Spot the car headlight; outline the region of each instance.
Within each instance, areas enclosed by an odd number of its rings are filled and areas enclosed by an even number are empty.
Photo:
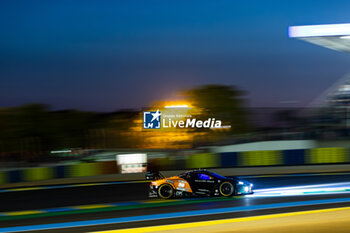
[[[239,185],[243,185],[245,183],[241,181],[238,182]]]
[[[249,192],[249,187],[247,186],[245,186],[244,189],[245,192]]]

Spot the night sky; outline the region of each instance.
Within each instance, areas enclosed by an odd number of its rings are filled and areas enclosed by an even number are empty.
[[[101,0],[91,1],[46,1],[22,1],[8,0],[0,2],[0,107],[16,106],[28,103],[44,103],[50,105],[55,109],[72,109],[106,111],[112,111],[124,108],[139,108],[157,100],[172,99],[176,91],[206,84],[220,84],[235,85],[246,91],[250,106],[283,106],[285,101],[297,101],[297,106],[306,106],[326,89],[350,70],[350,54],[341,53],[287,37],[287,27],[291,25],[342,23],[350,23],[350,1],[312,1],[308,0],[292,1],[216,1],[192,0],[156,1],[147,0],[139,1],[105,1]]]

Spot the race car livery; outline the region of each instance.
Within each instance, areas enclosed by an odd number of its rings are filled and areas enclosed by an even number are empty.
[[[164,177],[158,172],[148,172],[145,178],[152,181],[149,187],[149,197],[158,197],[166,199],[174,197],[208,196],[221,196],[226,197],[234,195],[240,195],[253,194],[252,186],[254,185],[238,178],[228,178],[206,170],[193,170],[181,174],[177,176],[167,177],[169,178]]]

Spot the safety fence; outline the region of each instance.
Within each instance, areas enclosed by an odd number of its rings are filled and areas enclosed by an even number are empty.
[[[350,163],[350,149],[346,148],[341,148],[334,147],[330,148],[300,149],[293,150],[269,151],[226,152],[217,154],[209,153],[195,154],[184,156],[176,156],[153,159],[148,161],[152,169],[163,170],[175,170],[201,168],[219,168],[242,167],[265,166],[303,165],[322,164],[339,164]],[[119,168],[114,160],[105,162],[81,163],[71,165],[65,165],[49,167],[41,167],[18,170],[4,171],[0,172],[0,184],[19,182],[26,182],[53,179],[62,178],[67,178],[93,176],[107,174],[119,173]]]
[[[64,165],[48,167],[40,167],[17,170],[5,171],[0,171],[0,185],[2,184],[20,182],[27,182],[52,179],[65,178],[81,177],[101,175],[106,174],[111,174],[118,173],[118,168],[115,161],[109,161],[105,162],[81,163],[70,165]]]

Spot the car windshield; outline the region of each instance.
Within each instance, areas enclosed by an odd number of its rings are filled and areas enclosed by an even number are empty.
[[[196,179],[204,180],[208,180],[212,179],[210,176],[210,175],[202,173],[199,173],[195,174],[195,176]]]
[[[218,179],[225,179],[227,178],[223,176],[212,172],[209,172],[210,175]]]
[[[179,175],[180,178],[185,178],[187,176],[188,172],[186,172]]]

